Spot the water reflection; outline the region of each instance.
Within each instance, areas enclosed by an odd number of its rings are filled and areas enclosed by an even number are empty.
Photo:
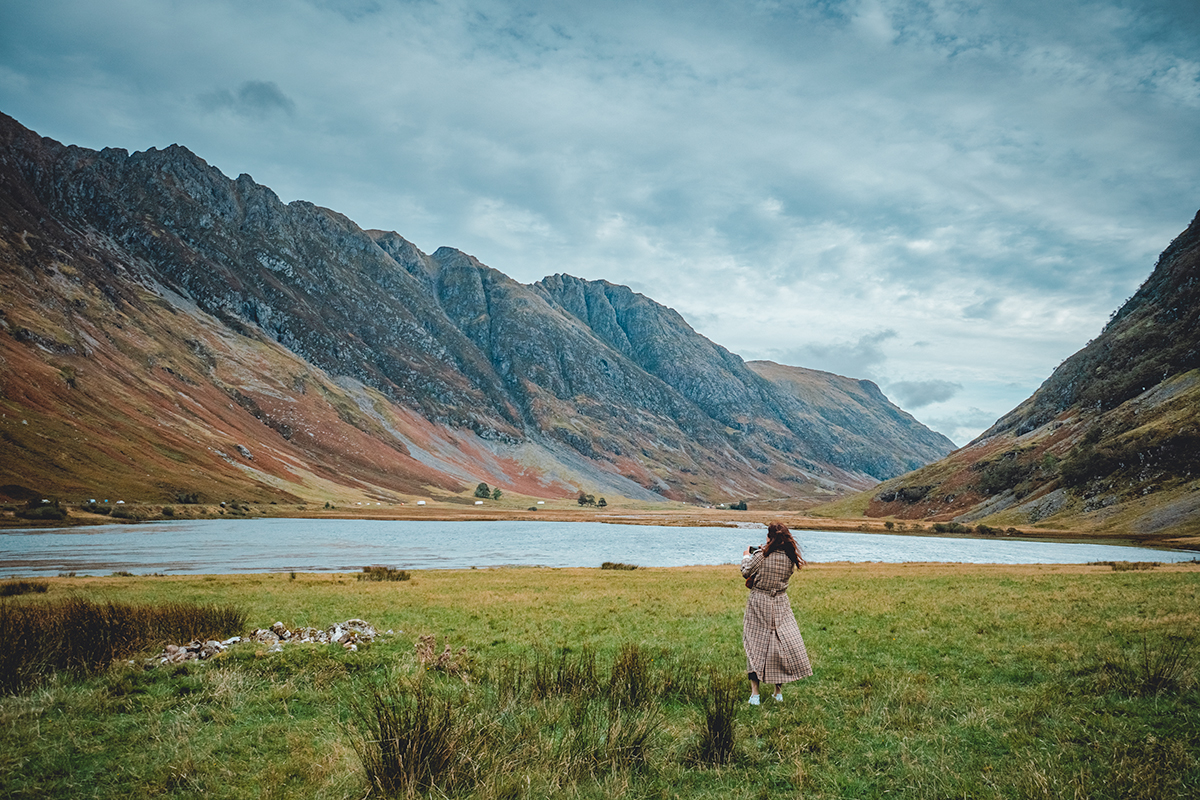
[[[607,560],[651,567],[735,563],[746,545],[763,541],[766,531],[721,527],[677,527],[533,521],[442,522],[412,521],[267,519],[263,520],[193,520],[52,530],[19,530],[0,533],[0,574],[35,576],[71,572],[102,575],[121,570],[140,573],[199,574],[354,571],[372,563],[410,569],[511,566],[596,567]],[[968,539],[818,531],[795,531],[807,559],[814,562],[839,561],[1005,563],[1084,563],[1096,561],[1189,561],[1200,554],[1098,544]]]

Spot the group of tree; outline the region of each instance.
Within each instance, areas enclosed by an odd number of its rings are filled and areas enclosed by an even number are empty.
[[[15,517],[32,520],[47,520],[56,521],[65,519],[68,515],[67,509],[61,505],[58,499],[49,500],[45,499],[30,498],[23,508],[18,508],[15,512]]]
[[[600,497],[598,501],[593,495],[587,494],[581,490],[577,499],[577,503],[581,506],[598,507],[602,508],[607,506],[606,498]]]
[[[476,488],[474,495],[476,498],[498,500],[502,497],[502,491],[498,487],[494,489],[489,488],[488,484],[481,482]]]

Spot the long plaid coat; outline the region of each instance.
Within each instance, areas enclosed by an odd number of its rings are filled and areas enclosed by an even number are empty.
[[[785,552],[775,551],[765,558],[761,549],[750,557],[744,558],[740,569],[744,578],[755,577],[754,587],[750,592],[744,616],[743,642],[748,664],[746,671],[756,673],[761,682],[780,684],[802,679],[812,675],[813,671],[786,592],[794,566]]]

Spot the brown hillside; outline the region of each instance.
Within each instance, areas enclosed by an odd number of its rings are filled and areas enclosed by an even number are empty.
[[[995,527],[1034,525],[1149,536],[1200,536],[1200,213],[1163,253],[1149,279],[1114,316],[1097,338],[1061,364],[1038,391],[969,445],[930,465],[885,482],[869,492],[827,508],[823,513],[864,513],[869,516],[979,524]]]

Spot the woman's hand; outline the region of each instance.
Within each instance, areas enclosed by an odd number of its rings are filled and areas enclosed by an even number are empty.
[[[744,557],[746,555],[750,555],[750,548],[751,547],[747,546],[743,553]]]

